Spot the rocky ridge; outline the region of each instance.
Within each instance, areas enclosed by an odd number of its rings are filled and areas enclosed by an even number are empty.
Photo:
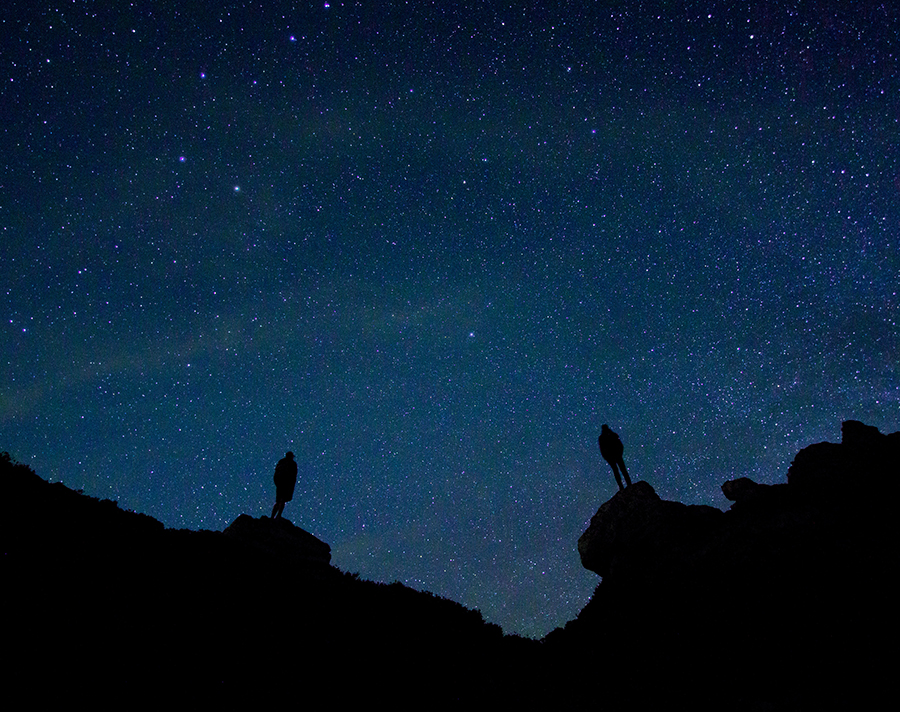
[[[699,700],[728,700],[738,708],[813,709],[841,700],[857,703],[885,687],[889,678],[882,653],[897,632],[890,612],[896,595],[898,527],[895,511],[900,469],[900,432],[887,435],[856,421],[843,422],[841,443],[817,443],[800,451],[789,468],[786,484],[764,485],[743,477],[723,483],[723,493],[733,503],[728,511],[662,500],[647,482],[638,481],[602,505],[579,540],[578,549],[583,565],[603,577],[592,599],[576,619],[548,636],[547,641],[569,655],[603,640],[601,660],[612,676],[636,684],[647,668],[660,672],[674,694]],[[692,692],[686,686],[702,669],[706,683]]]

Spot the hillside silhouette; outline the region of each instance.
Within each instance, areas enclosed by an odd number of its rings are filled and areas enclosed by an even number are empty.
[[[564,704],[617,709],[644,709],[673,705],[715,709],[817,709],[878,699],[892,679],[889,651],[896,629],[897,520],[894,514],[900,459],[900,432],[887,435],[856,421],[844,422],[841,443],[814,444],[797,454],[784,484],[762,485],[743,478],[724,483],[723,492],[733,503],[728,511],[662,500],[648,482],[635,482],[601,505],[577,546],[583,565],[602,577],[593,597],[577,617],[538,641],[509,636],[463,605],[400,585],[372,583],[331,566],[329,545],[287,521],[241,515],[224,532],[171,530],[152,518],[47,481],[5,453],[0,458],[0,540],[4,589],[5,688],[60,701],[138,699],[162,703],[364,704],[382,701],[401,706],[520,705],[527,709]]]
[[[65,699],[115,697],[121,694],[169,700],[185,698],[207,702],[315,700],[323,695],[340,704],[391,700],[395,702],[426,700],[463,702],[504,690],[509,665],[539,643],[503,634],[500,628],[455,602],[397,584],[372,583],[331,567],[329,546],[283,519],[240,517],[224,532],[171,530],[149,516],[120,510],[115,502],[85,496],[58,483],[48,483],[7,455],[0,460],[3,494],[0,515],[4,588],[5,648],[14,652],[4,671],[4,679],[31,689],[46,689],[45,679],[53,680],[52,690]]]

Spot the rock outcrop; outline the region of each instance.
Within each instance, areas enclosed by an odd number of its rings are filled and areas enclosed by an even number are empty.
[[[636,660],[656,671],[658,687],[679,698],[699,692],[681,688],[700,669],[708,682],[706,704],[714,708],[815,709],[839,703],[864,704],[873,690],[885,689],[892,674],[881,652],[892,645],[896,628],[886,622],[892,617],[899,569],[896,553],[900,531],[895,513],[900,475],[900,432],[887,435],[856,421],[845,421],[840,443],[819,443],[800,450],[787,472],[787,484],[763,485],[741,477],[721,486],[732,505],[726,512],[661,500],[646,482],[637,482],[602,505],[577,544],[583,565],[603,577],[593,597],[576,619],[546,638],[552,647],[572,652],[573,665],[580,665],[583,653],[594,648],[595,661],[630,690],[619,702],[640,707],[642,675],[631,663]],[[661,701],[651,691],[644,700],[648,705]]]
[[[284,518],[272,519],[265,516],[256,519],[246,514],[242,514],[223,531],[225,535],[270,556],[279,558],[286,563],[299,560],[309,563],[329,564],[331,559],[331,547],[313,535]]]
[[[712,507],[700,505],[685,505],[681,503],[662,500],[647,481],[639,481],[620,491],[611,499],[602,505],[579,540],[578,549],[583,566],[601,576],[620,575],[640,576],[646,572],[689,566],[697,551],[713,536],[721,525],[723,513]]]
[[[837,511],[860,499],[859,504],[840,516],[846,524],[855,519],[862,529],[869,529],[879,519],[860,514],[879,510],[879,502],[871,496],[877,491],[882,498],[896,495],[900,474],[900,432],[884,436],[877,429],[852,420],[842,423],[842,443],[817,443],[801,450],[788,469],[786,485],[762,485],[745,477],[725,482],[722,486],[725,497],[734,503],[727,513],[711,507],[662,500],[648,483],[641,481],[619,492],[599,508],[577,544],[583,566],[605,577],[685,575],[688,570],[724,565],[730,560],[769,556],[769,561],[780,558],[787,550],[803,557],[797,547],[815,536],[824,536]]]
[[[825,442],[809,446],[798,453],[788,470],[787,477],[788,485],[808,493],[836,494],[866,485],[892,488],[895,492],[900,478],[900,431],[885,436],[877,428],[852,420],[842,422],[842,440],[840,444]]]

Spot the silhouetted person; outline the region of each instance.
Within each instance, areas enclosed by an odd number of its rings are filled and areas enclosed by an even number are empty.
[[[624,465],[623,456],[624,447],[618,435],[605,424],[603,424],[601,433],[598,439],[599,447],[602,457],[608,462],[612,469],[620,490],[631,485],[631,482],[627,470]],[[624,477],[624,486],[619,471],[620,466]]]
[[[282,517],[283,510],[286,502],[291,501],[296,483],[298,469],[292,452],[288,451],[283,459],[278,461],[273,478],[276,486],[276,502],[272,511],[272,519],[278,518]]]

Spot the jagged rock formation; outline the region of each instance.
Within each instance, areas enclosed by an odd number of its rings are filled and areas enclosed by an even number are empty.
[[[647,482],[637,482],[602,505],[579,540],[578,549],[584,567],[606,578],[690,576],[710,567],[733,568],[727,562],[743,558],[745,565],[762,557],[768,565],[792,555],[808,562],[816,553],[803,547],[812,540],[826,541],[842,550],[855,545],[862,534],[885,522],[878,516],[896,493],[900,476],[900,432],[884,436],[876,428],[854,421],[843,422],[841,443],[816,443],[799,452],[787,472],[787,485],[762,485],[744,477],[723,483],[723,494],[734,503],[727,513],[711,507],[662,500]],[[844,529],[844,543],[834,539],[833,527]]]
[[[814,444],[799,452],[789,469],[786,484],[762,485],[743,477],[723,484],[723,492],[733,503],[727,512],[661,500],[646,482],[637,482],[601,506],[577,545],[584,566],[604,577],[594,596],[576,620],[547,637],[548,643],[576,661],[593,640],[605,644],[599,659],[612,675],[639,684],[640,674],[628,660],[662,672],[672,695],[691,695],[682,685],[697,671],[705,671],[705,701],[728,700],[731,706],[798,709],[826,706],[838,699],[858,703],[874,690],[886,689],[889,674],[882,653],[894,639],[895,625],[889,623],[895,603],[898,532],[895,510],[900,470],[900,432],[887,435],[853,420],[842,424],[842,442]]]

